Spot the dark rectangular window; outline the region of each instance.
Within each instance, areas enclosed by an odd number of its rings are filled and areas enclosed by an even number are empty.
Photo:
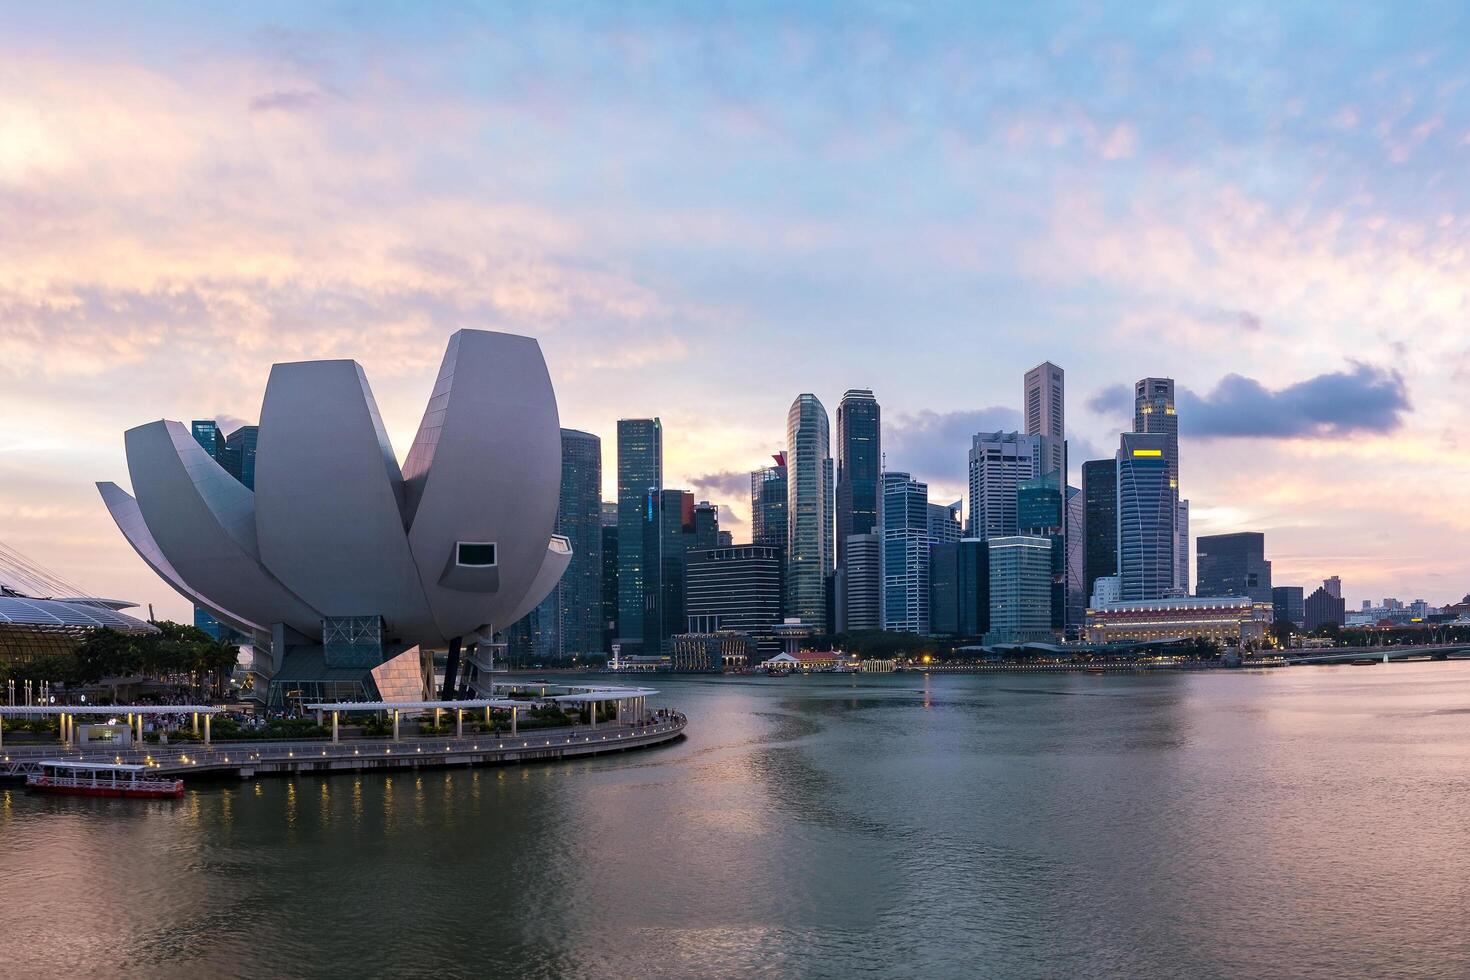
[[[458,550],[457,563],[461,566],[496,566],[496,543],[483,543],[459,542],[457,546]]]

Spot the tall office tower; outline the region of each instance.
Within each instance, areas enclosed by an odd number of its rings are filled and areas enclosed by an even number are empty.
[[[1051,626],[1052,588],[1052,540],[1046,537],[1032,536],[1003,536],[987,540],[989,570],[990,624],[984,638],[986,644],[1045,641],[1055,638]]]
[[[847,633],[882,630],[882,588],[881,537],[878,532],[850,536],[846,544],[843,574],[844,601],[842,605],[844,612],[843,621],[838,624],[837,631]]]
[[[689,551],[686,574],[686,630],[691,633],[709,633],[726,630],[736,630],[756,635],[768,635],[781,620],[783,560],[783,549],[773,546],[742,545]]]
[[[259,427],[255,426],[242,426],[229,435],[218,458],[225,469],[241,483],[253,491],[254,487],[256,455]]]
[[[616,521],[616,504],[613,508],[613,524],[604,523],[601,529],[602,551],[602,649],[608,652],[619,634],[618,625],[618,527]]]
[[[1045,537],[1052,541],[1051,558],[1051,628],[1058,631],[1065,630],[1067,604],[1066,581],[1066,550],[1064,525],[1065,515],[1063,473],[1058,470],[1022,482],[1017,489],[1017,515],[1018,533],[1025,535]]]
[[[1083,584],[1084,602],[1090,601],[1096,578],[1116,575],[1118,567],[1117,482],[1117,459],[1085,461],[1082,467],[1082,485],[1084,516],[1083,524],[1085,538]]]
[[[647,646],[647,653],[657,652],[659,629],[658,603],[661,588],[658,519],[659,494],[662,490],[662,436],[660,419],[619,419],[617,472],[618,490],[618,641],[630,648]],[[639,651],[625,648],[624,653]]]
[[[1086,541],[1085,500],[1080,488],[1068,486],[1066,490],[1065,518],[1066,582],[1066,618],[1065,623],[1069,636],[1079,635],[1085,623],[1085,612],[1088,594],[1084,590],[1085,555]]]
[[[969,455],[969,489],[970,505],[967,536],[981,538],[1013,535],[1017,533],[1017,493],[1020,484],[1040,474],[1041,442],[1039,436],[1015,433],[994,432],[974,434]]]
[[[1189,500],[1178,500],[1176,506],[1175,549],[1176,572],[1175,577],[1176,594],[1187,596],[1190,592]]]
[[[929,535],[932,542],[956,542],[962,538],[962,524],[961,519],[962,501],[956,501],[947,505],[929,503],[927,508],[929,527]]]
[[[1277,622],[1288,621],[1299,627],[1305,623],[1304,601],[1304,591],[1302,587],[1283,587],[1272,587],[1273,617]]]
[[[958,633],[958,569],[959,541],[947,542],[931,541],[929,561],[929,587],[930,633],[938,635],[954,635]]]
[[[1227,534],[1200,536],[1197,540],[1197,595],[1203,597],[1248,596],[1258,602],[1272,602],[1271,562],[1264,557],[1264,534],[1260,532],[1242,532]]]
[[[1322,588],[1325,589],[1328,594],[1337,599],[1342,599],[1341,581],[1339,576],[1334,575],[1324,580]]]
[[[967,637],[981,637],[990,630],[989,544],[984,539],[964,538],[958,543],[957,580],[958,634]]]
[[[929,513],[927,484],[912,479],[909,473],[886,471],[883,475],[882,513],[880,531],[882,542],[882,627],[885,631],[923,634],[929,632]]]
[[[225,442],[224,437],[215,421],[211,420],[196,420],[191,423],[191,432],[194,438],[205,450],[211,457],[218,461]]]
[[[833,508],[832,465],[828,416],[825,409],[814,394],[802,394],[792,403],[787,420],[787,538],[786,615],[799,619],[820,633],[827,630],[827,580],[833,564]]]
[[[1117,458],[1117,491],[1119,572],[1122,601],[1138,601],[1163,598],[1175,594],[1175,498],[1170,482],[1166,457],[1167,438],[1162,434],[1122,433]]]
[[[775,465],[754,470],[751,474],[751,503],[752,543],[786,548],[788,532],[787,507],[788,488],[786,458],[785,452],[773,455]]]
[[[1173,579],[1171,595],[1185,595],[1189,593],[1189,563],[1188,502],[1181,498],[1179,475],[1178,417],[1176,413],[1174,380],[1166,378],[1143,378],[1135,384],[1135,403],[1134,432],[1162,435],[1165,441],[1163,451],[1168,470],[1169,484],[1175,494],[1176,504],[1173,516]]]
[[[693,506],[693,526],[694,540],[691,547],[695,549],[710,549],[719,547],[721,534],[718,524],[718,507],[707,501],[700,501]]]
[[[556,532],[569,538],[572,549],[571,560],[553,594],[557,599],[556,642],[555,649],[558,657],[582,656],[603,651],[603,594],[602,539],[603,505],[601,500],[602,468],[601,440],[597,435],[564,427],[561,431],[562,471]]]
[[[1064,370],[1047,361],[1026,372],[1024,379],[1025,434],[1043,437],[1045,449],[1038,473],[1044,474],[1056,471],[1066,472],[1064,391],[1065,387]]]
[[[687,627],[685,609],[685,576],[688,552],[696,545],[695,520],[695,501],[691,492],[680,490],[663,490],[660,495],[660,525],[659,536],[661,593],[659,606],[661,619],[659,637],[661,650],[669,637],[685,631]],[[646,652],[654,652],[646,642]]]
[[[733,546],[733,535],[731,531],[725,530],[717,530],[717,547],[728,547]]]
[[[866,534],[874,531],[879,519],[882,461],[881,438],[881,409],[870,389],[850,389],[843,395],[836,412],[837,438],[835,517],[836,563],[843,564],[846,538],[854,534]]]

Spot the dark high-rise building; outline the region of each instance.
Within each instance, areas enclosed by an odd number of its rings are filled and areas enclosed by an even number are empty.
[[[733,536],[732,532],[725,530],[719,530],[717,534],[717,547],[729,547],[733,545]]]
[[[1302,587],[1281,586],[1272,588],[1273,616],[1277,622],[1288,621],[1301,628],[1305,624],[1304,591]]]
[[[601,442],[598,436],[578,430],[561,429],[562,467],[557,533],[568,537],[572,548],[572,558],[553,595],[556,599],[554,655],[562,659],[603,651],[602,582],[603,574],[602,561]]]
[[[1304,599],[1304,628],[1310,632],[1324,625],[1333,624],[1340,626],[1345,623],[1345,602],[1340,595],[1335,595],[1324,584]]]
[[[659,533],[660,567],[660,613],[662,621],[659,637],[661,644],[670,637],[686,630],[685,601],[685,577],[687,554],[693,548],[695,541],[695,502],[691,492],[680,490],[663,490],[660,496],[660,529]],[[645,644],[646,652],[654,652],[650,645]]]
[[[752,543],[780,547],[784,550],[787,545],[787,478],[786,455],[779,452],[773,456],[775,465],[758,469],[751,472],[751,503]]]
[[[720,547],[720,532],[718,524],[718,507],[707,501],[700,501],[693,506],[693,528],[694,540],[691,546],[694,549],[705,550]]]
[[[213,459],[219,461],[225,441],[216,422],[212,420],[194,420],[191,425],[191,432],[194,438]]]
[[[1117,486],[1119,570],[1121,598],[1125,601],[1137,601],[1169,597],[1175,593],[1174,559],[1176,498],[1170,484],[1168,465],[1165,456],[1167,441],[1164,435],[1125,433],[1121,435],[1117,463]]]
[[[1065,628],[1067,609],[1066,552],[1064,496],[1065,488],[1060,469],[1022,482],[1017,489],[1017,522],[1020,535],[1046,537],[1051,541],[1052,583],[1051,626],[1059,632]]]
[[[254,490],[256,455],[259,426],[242,426],[229,435],[218,459],[228,472],[249,489]]]
[[[958,569],[959,541],[931,543],[929,561],[929,632],[940,635],[953,635],[959,633],[959,592]]]
[[[627,648],[647,648],[646,652],[657,652],[661,629],[659,610],[660,593],[659,505],[662,488],[662,434],[659,418],[618,420],[618,639]],[[637,651],[625,648],[624,654]]]
[[[990,630],[990,566],[987,540],[975,538],[966,538],[958,542],[957,563],[957,630],[959,635],[969,637],[981,637]]]
[[[771,635],[773,627],[781,622],[782,584],[784,561],[782,549],[770,546],[741,545],[727,548],[697,549],[689,552],[686,571],[686,630],[691,633],[712,633],[724,630],[735,630],[757,635]]]
[[[956,501],[950,504],[928,503],[928,533],[932,542],[956,542],[962,537],[963,529],[961,517],[962,501]]]
[[[603,502],[601,535],[602,543],[602,645],[604,650],[611,650],[611,644],[618,636],[618,539],[617,506],[615,502]]]
[[[845,393],[837,409],[837,436],[835,526],[837,564],[843,563],[845,544],[848,535],[873,533],[878,524],[881,506],[882,455],[881,442],[881,409],[870,389],[852,389]]]
[[[1085,461],[1082,467],[1082,486],[1084,514],[1084,602],[1091,602],[1096,578],[1116,575],[1118,570],[1117,481],[1117,459]]]
[[[1272,602],[1271,564],[1264,556],[1264,534],[1259,531],[1201,536],[1197,538],[1196,593],[1202,597],[1247,596],[1258,602]]]

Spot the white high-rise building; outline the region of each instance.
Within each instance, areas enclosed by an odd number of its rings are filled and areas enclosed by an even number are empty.
[[[1038,476],[1060,470],[1065,473],[1066,465],[1065,426],[1065,371],[1048,360],[1025,373],[1023,410],[1026,434],[1043,437],[1043,451]]]
[[[1039,476],[1041,459],[1041,436],[1016,433],[994,432],[975,434],[969,454],[969,522],[966,530],[969,537],[986,538],[1013,535],[1018,532],[1017,503],[1019,484]]]
[[[912,479],[909,473],[886,471],[883,475],[883,490],[881,520],[881,540],[883,629],[888,632],[929,633],[929,597],[930,523],[927,484]]]
[[[833,472],[828,415],[815,394],[801,394],[792,404],[787,419],[787,566],[786,589],[788,617],[796,617],[819,632],[826,631],[826,591],[828,578],[833,566]]]

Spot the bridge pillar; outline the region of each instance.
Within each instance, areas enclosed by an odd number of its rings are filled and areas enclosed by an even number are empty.
[[[207,748],[211,743],[211,715],[206,714],[204,718],[204,730],[203,743]]]
[[[517,734],[517,725],[518,707],[512,707],[511,712],[511,733],[514,738]]]

